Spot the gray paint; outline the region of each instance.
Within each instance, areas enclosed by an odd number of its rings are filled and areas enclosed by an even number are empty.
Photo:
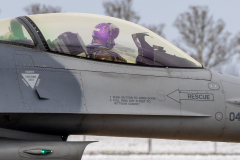
[[[62,140],[61,136],[57,135],[52,135],[42,134],[27,132],[20,131],[7,129],[1,128],[0,129],[0,137],[4,138],[8,138],[21,140],[30,141],[62,141]]]
[[[93,142],[51,142],[53,141],[46,142],[32,141],[34,142],[14,140],[5,139],[1,139],[0,150],[0,160],[4,160],[8,159],[9,160],[20,160],[31,159],[38,160],[42,159],[49,160],[57,159],[74,160],[80,160],[82,156],[84,150],[87,145]],[[34,155],[28,154],[23,151],[28,150],[34,150],[32,149],[36,149],[43,150],[41,149],[49,150],[53,151],[53,153],[45,155]]]
[[[12,82],[3,93],[16,94],[14,99],[20,102],[15,102],[10,99],[4,99],[6,104],[13,103],[22,105],[17,105],[17,110],[11,105],[6,107],[2,112],[7,114],[16,113],[71,113],[75,116],[79,115],[81,120],[76,122],[76,125],[71,126],[73,122],[67,121],[67,123],[59,124],[55,132],[52,130],[48,130],[46,124],[41,127],[44,131],[39,131],[45,134],[82,134],[105,135],[128,136],[183,139],[225,141],[238,141],[238,135],[230,131],[229,136],[223,136],[228,132],[222,129],[226,126],[226,115],[224,97],[222,83],[217,73],[212,73],[205,69],[180,69],[158,68],[131,66],[101,62],[97,62],[86,59],[79,59],[39,51],[31,49],[25,49],[16,47],[12,47],[13,51],[12,55],[18,59],[15,62],[15,75],[7,71],[5,77],[16,76],[17,83]],[[110,100],[110,96],[151,97],[156,98],[149,103],[144,102],[137,105],[116,105]],[[39,74],[40,83],[32,89],[24,83],[22,73],[26,73],[26,71],[34,71],[34,74]],[[190,93],[209,94],[214,95],[214,101],[202,101],[182,100],[186,93]],[[29,123],[23,120],[24,124],[20,123],[20,119],[10,122],[16,124],[10,128],[31,132],[38,132],[34,126],[26,129]],[[221,87],[216,90],[209,89],[209,83],[216,83]],[[224,116],[220,121],[216,120],[215,114],[220,111]],[[33,121],[34,117],[30,120],[39,126],[42,121]],[[46,60],[43,66],[36,65],[36,60],[38,64]],[[57,117],[54,116],[44,123],[48,123]],[[122,117],[127,115],[130,116],[128,121]],[[102,115],[103,119],[99,119],[97,115]],[[28,66],[31,61],[34,66]],[[70,130],[69,126],[76,128]],[[17,91],[12,93],[13,88]],[[154,116],[152,119],[148,116]]]
[[[175,139],[213,141],[240,142],[239,132],[239,119],[235,117],[239,114],[240,84],[239,78],[225,75],[205,69],[181,69],[148,67],[110,63],[72,57],[43,51],[43,44],[37,44],[34,49],[17,46],[0,44],[0,82],[1,86],[0,97],[0,137],[30,141],[1,140],[0,151],[1,156],[5,154],[10,159],[22,154],[18,153],[19,147],[29,145],[50,146],[54,144],[62,144],[71,146],[75,152],[70,155],[76,155],[76,146],[71,143],[59,142],[35,142],[38,141],[54,141],[65,140],[69,134],[79,134],[109,136],[138,137]],[[77,143],[81,151],[78,156],[81,156],[86,144]],[[29,32],[36,32],[30,25]],[[14,152],[3,152],[9,148]],[[36,43],[41,40],[36,36]],[[77,158],[70,156],[69,160]],[[31,35],[37,36],[37,32]],[[63,150],[60,146],[59,150]]]

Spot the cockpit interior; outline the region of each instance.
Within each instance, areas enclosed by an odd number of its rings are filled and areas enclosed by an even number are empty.
[[[110,17],[96,15],[73,13],[59,13],[55,14],[45,14],[24,16],[24,19],[29,22],[27,24],[19,18],[0,20],[0,43],[7,43],[15,45],[19,45],[32,48],[36,47],[37,43],[34,39],[34,35],[31,31],[31,28],[34,28],[38,37],[42,42],[47,52],[64,55],[69,55],[78,58],[83,58],[101,61],[105,61],[126,64],[134,64],[140,66],[171,67],[169,68],[204,68],[201,64],[178,48],[173,45],[161,37],[149,30],[139,25],[123,20]]]

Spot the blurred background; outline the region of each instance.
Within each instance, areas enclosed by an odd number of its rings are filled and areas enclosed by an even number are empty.
[[[119,18],[139,24],[151,30],[174,44],[208,68],[217,71],[235,76],[240,76],[240,66],[239,62],[240,48],[240,21],[237,19],[240,14],[240,0],[234,0],[229,1],[225,0],[166,0],[74,0],[35,0],[13,1],[0,0],[0,19],[12,18],[25,15],[65,12],[87,13],[105,15]],[[144,160],[156,160],[154,159],[168,160],[172,159],[177,160],[209,160],[231,160],[240,158],[240,144],[236,143],[187,141],[134,138],[110,137],[86,136],[77,136],[71,135],[67,141],[100,141],[94,144],[91,144],[87,147],[82,160],[133,160],[137,159]]]

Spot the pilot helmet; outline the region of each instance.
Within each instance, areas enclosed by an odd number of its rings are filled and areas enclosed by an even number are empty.
[[[115,44],[114,39],[116,39],[118,37],[119,33],[119,28],[114,25],[111,23],[101,23],[99,24],[94,28],[92,38],[93,36],[93,41],[98,40],[102,43],[101,44],[108,48],[113,48],[113,47]]]

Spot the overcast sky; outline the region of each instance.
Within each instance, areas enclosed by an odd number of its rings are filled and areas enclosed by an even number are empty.
[[[134,0],[134,9],[140,14],[141,18],[140,24],[154,24],[165,23],[166,27],[164,31],[167,39],[171,41],[175,38],[180,37],[177,31],[172,25],[177,15],[187,10],[190,5],[204,5],[209,6],[210,11],[213,16],[215,20],[221,18],[225,21],[227,25],[226,29],[232,33],[237,33],[240,29],[240,21],[238,16],[240,15],[240,0]],[[27,13],[22,9],[26,6],[32,3],[39,3],[49,5],[62,7],[62,12],[69,12],[88,13],[104,15],[104,10],[102,4],[102,2],[107,0],[40,0],[26,0],[22,1],[12,0],[0,0],[0,7],[1,11],[0,15],[0,19],[9,18],[25,15]]]

